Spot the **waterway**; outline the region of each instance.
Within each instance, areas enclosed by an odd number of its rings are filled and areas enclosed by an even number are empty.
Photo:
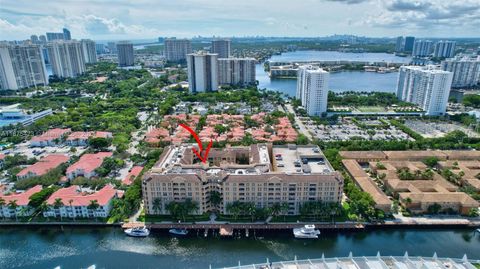
[[[319,240],[295,240],[290,232],[278,232],[260,235],[254,238],[251,231],[250,238],[232,239],[207,238],[192,236],[185,238],[174,238],[165,233],[155,232],[148,238],[136,238],[126,237],[119,228],[66,228],[62,230],[55,228],[1,228],[0,233],[0,268],[42,268],[47,269],[59,266],[63,268],[85,268],[94,264],[99,268],[173,268],[177,269],[190,268],[215,268],[238,265],[239,260],[242,264],[265,262],[268,257],[270,261],[288,260],[293,259],[320,258],[323,252],[326,257],[347,256],[350,251],[356,256],[375,256],[380,249],[381,255],[403,255],[407,250],[410,255],[432,256],[435,251],[440,256],[461,257],[465,254],[474,259],[480,259],[480,235],[471,229],[395,229],[354,232],[323,232]]]
[[[359,71],[343,71],[341,72],[335,72],[330,74],[329,89],[335,92],[353,91],[384,92],[395,93],[397,78],[397,72],[387,73],[379,73]],[[333,51],[294,51],[272,56],[269,60],[274,61],[299,61],[334,60],[341,60],[398,63],[408,63],[411,59],[407,57],[399,57],[392,54],[382,53],[349,53]],[[271,79],[265,71],[262,64],[257,64],[256,69],[256,77],[259,82],[259,88],[277,91],[281,92],[289,96],[295,96],[296,86],[296,79]]]

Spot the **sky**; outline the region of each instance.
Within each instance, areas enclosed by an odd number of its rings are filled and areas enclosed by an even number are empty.
[[[95,40],[150,39],[161,36],[166,37],[221,36],[225,37],[238,36],[294,36],[311,37],[338,34],[349,34],[376,37],[392,37],[402,35],[413,35],[419,37],[480,37],[480,0],[234,0],[54,0],[0,0],[0,40],[18,40],[27,39],[33,34],[40,35],[46,32],[60,32],[63,27],[70,29],[73,39],[90,38]]]

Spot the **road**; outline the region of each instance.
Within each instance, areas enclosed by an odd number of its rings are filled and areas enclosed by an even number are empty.
[[[299,132],[305,135],[309,140],[313,140],[313,136],[311,134],[305,126],[300,119],[296,114],[291,104],[287,104],[285,105],[289,113],[295,114],[294,115],[295,122],[299,129]]]

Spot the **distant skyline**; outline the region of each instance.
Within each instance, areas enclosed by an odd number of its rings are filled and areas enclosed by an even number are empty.
[[[294,36],[311,37],[338,34],[349,34],[374,37],[394,37],[400,35],[410,35],[424,37],[480,37],[480,0],[305,0],[301,1],[273,0],[248,0],[236,1],[216,0],[185,0],[179,1],[155,0],[64,0],[60,1],[2,0],[0,10],[0,40],[19,40],[28,39],[33,34],[40,35],[46,32],[61,32],[63,27],[67,27],[75,39],[88,38],[99,40],[138,39],[149,39],[161,36],[191,37],[199,35],[204,36]]]

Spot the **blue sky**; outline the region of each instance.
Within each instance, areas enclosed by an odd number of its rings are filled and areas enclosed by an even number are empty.
[[[48,31],[59,31],[65,26],[71,30],[73,38],[90,38],[98,40],[113,39],[145,39],[163,36],[191,37],[196,35],[209,36],[252,36],[256,35],[273,36],[322,36],[336,34],[350,34],[380,37],[386,36],[409,35],[432,37],[480,37],[480,0],[235,0],[55,0],[0,0],[0,40],[28,39],[31,34],[41,35]]]

